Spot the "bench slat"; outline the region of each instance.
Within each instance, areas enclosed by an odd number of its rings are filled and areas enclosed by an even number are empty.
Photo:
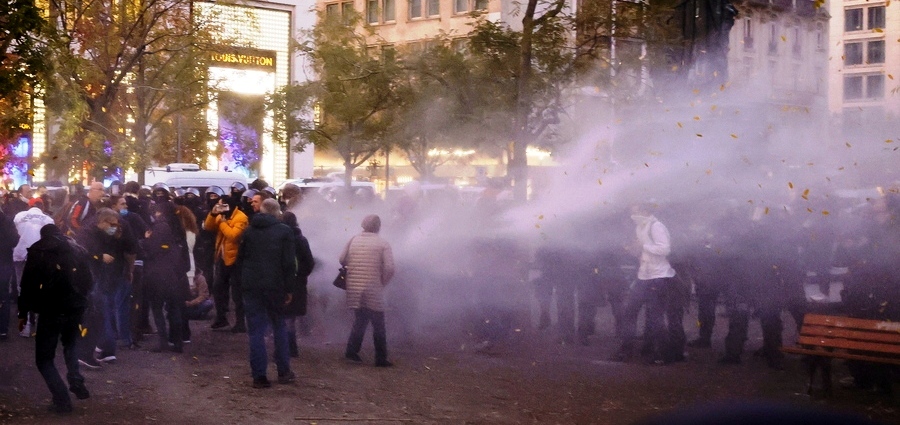
[[[859,340],[866,341],[881,342],[900,345],[900,333],[884,332],[876,332],[872,331],[830,327],[818,325],[802,325],[800,334],[806,336],[817,336],[833,338],[843,338],[851,340]]]
[[[900,334],[900,322],[894,322],[854,318],[839,316],[831,316],[809,313],[804,316],[803,324],[816,325],[820,325],[832,327],[847,328],[894,333]]]
[[[852,354],[840,351],[838,352],[832,352],[821,349],[808,349],[797,347],[782,347],[781,350],[786,353],[827,357],[847,359],[900,365],[900,358],[896,358],[875,357],[856,354]]]
[[[874,342],[870,342],[855,340],[851,340],[836,338],[829,338],[817,336],[801,336],[798,339],[798,345],[820,346],[825,347],[835,348],[891,354],[900,356],[900,345],[893,345]]]

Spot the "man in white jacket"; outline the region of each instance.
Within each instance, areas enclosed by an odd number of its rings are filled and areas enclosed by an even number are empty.
[[[20,238],[13,252],[13,258],[16,277],[17,293],[20,293],[21,287],[21,281],[27,256],[27,250],[32,244],[40,239],[40,229],[45,225],[54,223],[53,219],[44,213],[40,207],[41,203],[38,201],[34,201],[30,209],[17,213],[13,220]],[[35,323],[35,318],[32,313],[29,317],[24,329],[19,333],[23,337],[28,337],[32,336],[32,331],[36,330]]]
[[[635,224],[636,245],[629,250],[640,259],[637,277],[629,292],[624,310],[623,337],[622,345],[613,360],[624,361],[630,359],[633,355],[637,316],[641,308],[646,306],[645,317],[644,353],[652,356],[649,360],[655,363],[664,363],[683,359],[683,353],[674,348],[665,321],[668,301],[674,285],[678,285],[674,278],[676,273],[667,258],[671,250],[671,241],[668,229],[653,215],[649,204],[640,204],[632,207],[631,219]],[[671,323],[670,328],[682,328],[682,323]]]

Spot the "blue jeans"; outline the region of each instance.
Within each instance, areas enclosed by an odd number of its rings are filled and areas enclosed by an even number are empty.
[[[79,387],[84,386],[84,379],[79,370],[78,356],[76,348],[80,333],[79,329],[80,317],[76,316],[56,316],[49,314],[42,314],[38,322],[37,332],[35,338],[35,357],[37,367],[52,394],[53,404],[59,406],[71,406],[71,401],[66,384],[62,381],[54,362],[55,354],[58,342],[62,341],[64,358],[67,369],[67,379],[69,387]]]
[[[269,324],[272,324],[275,353],[275,360],[278,376],[286,376],[290,374],[288,341],[283,311],[284,296],[264,292],[250,291],[243,293],[243,305],[247,323],[250,350],[249,357],[252,377],[256,379],[265,378],[268,365],[268,360],[265,342],[265,333]]]
[[[123,341],[124,345],[129,345],[133,342],[131,332],[131,311],[133,307],[132,302],[132,283],[123,277],[114,294],[114,303],[115,333],[118,339]]]

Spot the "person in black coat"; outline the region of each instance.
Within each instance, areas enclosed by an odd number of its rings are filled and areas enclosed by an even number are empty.
[[[184,304],[190,297],[190,289],[185,277],[190,265],[185,233],[175,213],[175,205],[168,201],[155,204],[154,217],[155,221],[151,226],[146,238],[141,242],[145,255],[144,270],[144,279],[150,306],[159,339],[159,346],[152,350],[156,352],[168,351],[170,337],[173,345],[171,350],[178,353],[183,352],[183,314]],[[162,314],[165,306],[170,332],[166,330],[166,319]]]
[[[18,301],[19,327],[23,329],[29,311],[40,315],[35,341],[35,356],[37,367],[44,379],[52,395],[51,411],[63,414],[73,410],[68,390],[75,394],[78,399],[86,399],[90,395],[84,384],[84,378],[79,372],[79,363],[76,349],[83,315],[88,303],[88,295],[92,289],[93,282],[85,250],[63,234],[55,224],[48,224],[40,229],[41,238],[29,248],[21,283],[21,291]],[[58,341],[63,343],[65,364],[67,368],[68,391],[56,368],[54,361]]]
[[[307,311],[308,295],[307,291],[308,277],[313,271],[315,263],[308,240],[304,237],[297,221],[296,215],[291,212],[285,212],[281,220],[293,230],[296,253],[297,269],[296,280],[291,302],[285,307],[286,327],[288,335],[289,351],[291,357],[299,357],[299,350],[297,339],[296,323],[304,319]]]
[[[14,274],[13,251],[19,240],[19,236],[11,216],[10,218],[0,210],[0,341],[7,340],[8,334],[11,299],[11,290],[14,280]]]
[[[285,307],[291,303],[296,283],[296,257],[294,243],[294,232],[286,225],[280,222],[280,206],[275,199],[266,199],[263,203],[260,212],[254,215],[249,227],[243,233],[237,259],[240,264],[242,275],[243,304],[245,309],[250,349],[250,365],[254,388],[265,388],[271,385],[266,376],[268,359],[264,338],[267,327],[271,324],[274,338],[275,356],[279,383],[289,383],[295,381],[295,374],[290,370],[288,344],[284,318],[285,314]]]

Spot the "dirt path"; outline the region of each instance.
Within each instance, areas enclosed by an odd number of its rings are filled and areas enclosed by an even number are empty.
[[[520,332],[514,342],[489,355],[475,353],[466,337],[435,338],[429,345],[418,338],[415,344],[392,343],[394,369],[374,368],[371,363],[370,335],[364,345],[366,364],[349,364],[342,359],[343,341],[339,338],[312,337],[301,341],[301,358],[291,360],[298,382],[257,391],[250,386],[246,336],[210,331],[206,322],[193,322],[194,336],[183,355],[156,354],[141,350],[118,352],[119,362],[95,371],[84,371],[92,397],[84,401],[75,400],[75,414],[61,418],[45,411],[50,396],[33,363],[33,340],[12,336],[0,345],[0,423],[19,424],[281,424],[285,423],[316,424],[362,423],[369,424],[522,424],[623,424],[672,409],[716,400],[764,400],[854,412],[888,423],[900,423],[900,402],[897,398],[840,389],[830,401],[812,400],[805,395],[805,373],[799,358],[788,358],[785,371],[774,371],[749,356],[742,366],[719,366],[714,350],[692,350],[687,362],[666,366],[604,362],[615,348],[612,340],[601,332],[588,347],[558,345],[549,334]],[[757,335],[746,345],[752,350],[761,344]],[[846,369],[836,366],[837,379]]]

